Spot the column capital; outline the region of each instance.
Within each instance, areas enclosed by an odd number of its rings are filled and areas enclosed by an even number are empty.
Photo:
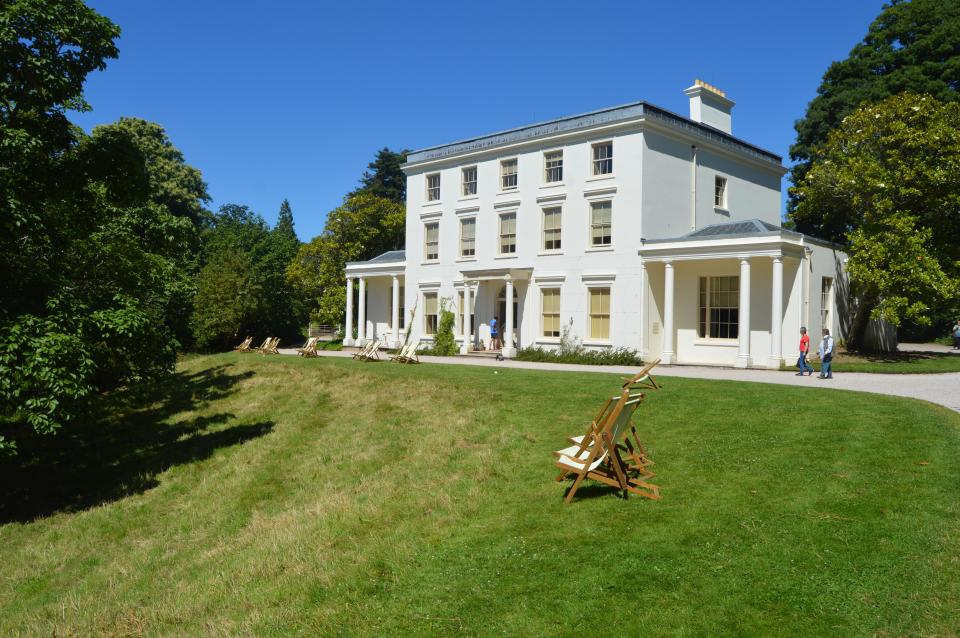
[[[751,262],[751,257],[749,256],[744,256],[742,255],[738,257],[738,258],[741,265],[747,265],[749,266]]]
[[[356,276],[354,275],[347,274],[346,277],[347,282],[352,283]]]
[[[673,260],[671,259],[666,259],[661,263],[663,263],[665,268],[673,268]]]
[[[783,259],[783,255],[781,252],[780,254],[776,254],[771,256],[773,262],[781,262],[781,264]]]

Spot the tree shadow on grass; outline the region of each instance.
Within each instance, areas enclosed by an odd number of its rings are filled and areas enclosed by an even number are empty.
[[[18,434],[18,456],[0,462],[0,523],[24,522],[56,513],[82,510],[148,490],[158,485],[157,476],[170,467],[205,459],[219,449],[254,439],[270,432],[275,424],[266,421],[229,425],[237,420],[233,414],[225,412],[175,421],[177,414],[206,407],[236,392],[238,384],[254,373],[230,374],[227,364],[192,373],[177,373],[155,385],[131,389],[103,398],[93,412],[81,421],[68,423],[55,436],[39,436],[25,430]]]
[[[869,351],[842,351],[837,361],[842,361],[844,357],[848,357],[848,361],[852,362],[858,360],[867,361],[873,363],[916,363],[931,360],[936,360],[947,359],[958,356],[949,352],[919,351],[893,351],[889,352]]]

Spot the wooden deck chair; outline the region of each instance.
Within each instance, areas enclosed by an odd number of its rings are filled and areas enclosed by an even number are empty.
[[[314,357],[319,356],[317,350],[316,345],[319,337],[310,337],[304,346],[297,349],[298,356],[309,357]]]
[[[658,391],[661,387],[650,374],[653,368],[661,362],[659,358],[646,365],[635,375],[626,380],[622,385],[622,389],[641,387]]]
[[[610,426],[609,415],[616,406],[621,397],[615,396],[606,401],[598,414],[589,425],[585,434],[568,438],[571,446],[555,452],[556,457],[567,456],[577,459],[582,458],[586,452],[587,448],[595,442],[597,437],[602,435],[604,429]],[[618,438],[614,442],[628,457],[628,466],[641,474],[643,478],[651,478],[657,475],[646,468],[656,463],[647,456],[645,446],[640,442],[632,416],[623,435],[623,443]],[[630,393],[626,389],[622,392],[628,392],[628,400],[638,399],[642,402],[645,397],[644,393]]]
[[[373,341],[369,341],[352,354],[352,359],[360,359],[364,358],[367,352],[371,349],[373,345]]]
[[[383,342],[378,339],[373,342],[371,348],[367,352],[361,359],[365,361],[380,361],[379,351],[380,351]]]
[[[252,336],[248,336],[243,342],[234,348],[235,351],[241,352],[245,352],[251,350],[251,345],[253,338]]]
[[[402,363],[413,364],[417,364],[421,363],[419,359],[418,350],[420,346],[420,342],[411,343],[405,360],[401,361]]]
[[[279,338],[268,338],[267,342],[259,350],[260,354],[264,355],[271,354],[279,354],[278,347],[280,340]]]
[[[267,348],[271,342],[273,338],[267,337],[261,345],[255,348],[251,348],[245,352],[261,352]]]
[[[660,500],[659,487],[629,475],[629,469],[620,456],[616,442],[623,434],[625,429],[642,398],[630,398],[630,392],[625,390],[609,413],[600,433],[592,433],[590,437],[591,441],[585,441],[582,445],[584,453],[573,457],[563,455],[556,461],[556,465],[561,471],[557,478],[559,482],[571,474],[577,475],[565,499],[565,503],[570,503],[583,480],[587,478],[624,490],[625,495],[632,493],[655,500]]]
[[[404,344],[396,354],[390,356],[389,359],[391,361],[403,363],[408,354],[409,349],[411,344]]]

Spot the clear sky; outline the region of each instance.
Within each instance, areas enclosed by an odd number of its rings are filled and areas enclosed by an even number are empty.
[[[787,158],[795,120],[801,117],[830,61],[845,58],[883,6],[880,0],[779,2],[651,1],[423,3],[172,0],[88,0],[88,4],[121,26],[120,57],[89,78],[85,91],[94,111],[73,117],[85,129],[131,115],[161,123],[189,163],[202,171],[216,207],[226,203],[247,204],[273,224],[283,197],[290,200],[299,237],[307,241],[321,231],[326,213],[340,203],[380,147],[416,149],[554,118],[643,99],[687,116],[689,103],[682,91],[698,77],[725,90],[734,102],[733,133]]]

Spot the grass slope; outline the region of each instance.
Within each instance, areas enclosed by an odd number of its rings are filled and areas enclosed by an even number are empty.
[[[89,636],[449,636],[577,636],[603,634],[678,636],[852,636],[955,635],[960,623],[960,417],[919,401],[808,388],[671,379],[641,407],[639,424],[659,472],[663,501],[622,500],[612,490],[587,483],[572,506],[561,503],[566,486],[556,483],[551,452],[581,427],[619,380],[617,375],[378,363],[229,354],[188,359],[157,403],[134,397],[120,415],[60,439],[53,462],[30,461],[37,451],[25,445],[20,468],[4,468],[0,534],[0,635]]]

